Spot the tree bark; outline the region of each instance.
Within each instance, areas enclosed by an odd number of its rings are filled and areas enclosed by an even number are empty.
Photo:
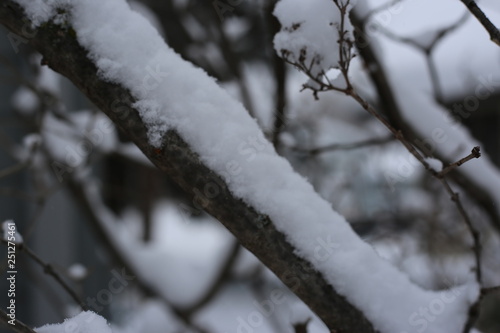
[[[66,23],[62,26],[49,21],[33,31],[29,19],[19,5],[11,0],[2,0],[0,4],[0,23],[7,27],[11,32],[26,39],[43,57],[42,63],[69,79],[130,138],[155,165],[167,174],[187,192],[196,197],[207,212],[217,219],[236,236],[240,243],[253,253],[268,267],[299,297],[320,317],[332,332],[346,333],[351,332],[361,333],[375,332],[373,326],[362,313],[334,290],[311,264],[294,253],[294,247],[286,240],[285,235],[276,230],[270,219],[245,203],[241,199],[234,197],[221,177],[204,165],[179,134],[172,130],[166,133],[161,151],[148,144],[146,129],[137,111],[132,106],[135,100],[129,91],[120,85],[104,81],[98,76],[95,64],[88,58],[86,50],[78,43],[77,35],[71,26]]]

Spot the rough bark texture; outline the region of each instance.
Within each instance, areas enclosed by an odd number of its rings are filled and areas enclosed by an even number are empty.
[[[332,332],[346,333],[351,332],[361,333],[374,331],[372,325],[361,312],[335,291],[325,280],[322,275],[313,269],[310,263],[295,255],[293,246],[287,241],[284,235],[276,230],[271,220],[232,195],[223,180],[200,161],[198,157],[175,131],[170,131],[165,135],[163,147],[161,151],[155,149],[148,144],[146,129],[137,111],[131,106],[135,99],[128,90],[116,84],[104,81],[97,75],[96,67],[87,56],[87,52],[79,45],[75,31],[69,26],[62,26],[49,23],[43,25],[35,31],[30,30],[29,20],[24,14],[22,8],[11,0],[1,0],[0,5],[0,23],[7,27],[11,32],[28,39],[30,44],[43,55],[43,63],[68,78],[130,138],[157,167],[165,172],[185,190],[200,199],[200,203],[206,211],[216,218],[237,237],[240,243],[252,252],[269,268],[323,320]]]

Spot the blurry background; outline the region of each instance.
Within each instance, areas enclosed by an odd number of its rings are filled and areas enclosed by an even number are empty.
[[[64,78],[48,69],[26,43],[14,40],[4,28],[0,36],[0,219],[14,219],[27,245],[65,281],[88,307],[108,319],[119,332],[293,332],[293,325],[311,319],[308,332],[327,332],[323,324],[271,273],[238,243],[219,223],[200,210],[200,205],[154,168],[134,146]],[[276,56],[271,42],[280,25],[272,15],[273,0],[247,1],[142,0],[129,2],[133,9],[147,17],[171,47],[183,57],[206,70],[254,115],[280,154],[287,158],[375,249],[426,289],[448,289],[469,279],[474,263],[469,232],[442,186],[411,159],[402,145],[390,138],[386,130],[351,99],[335,92],[320,94],[317,101],[310,91],[300,91],[307,78]],[[386,7],[384,1],[360,1],[367,35],[387,76],[428,92],[481,143],[481,151],[499,168],[500,164],[500,49],[490,41],[484,30],[459,1],[403,0]],[[81,311],[72,297],[26,253],[17,253],[17,318],[33,327],[58,322]],[[457,176],[456,183],[468,210],[482,236],[484,284],[489,288],[500,284],[499,221],[490,208],[498,204],[472,190]],[[352,79],[362,94],[383,113],[387,111],[360,56],[353,61]],[[499,332],[498,309],[500,292],[486,296],[479,326],[485,332]],[[493,0],[479,3],[493,22],[500,24],[500,5]],[[1,245],[1,271],[6,271],[6,244]],[[8,295],[4,277],[0,282],[0,295]]]

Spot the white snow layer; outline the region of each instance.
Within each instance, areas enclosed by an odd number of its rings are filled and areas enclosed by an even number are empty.
[[[11,102],[14,108],[15,108],[24,115],[28,115],[34,112],[39,105],[39,100],[35,93],[29,89],[22,86],[13,94]]]
[[[326,73],[330,68],[338,68],[339,54],[338,42],[339,37],[338,30],[340,26],[341,16],[339,10],[331,0],[311,0],[307,1],[297,0],[281,0],[277,4],[273,13],[278,17],[283,28],[274,38],[274,47],[278,54],[282,55],[289,60],[295,63],[303,62],[310,70],[315,77],[322,73]],[[350,31],[351,27],[349,20],[345,20],[344,30]],[[283,54],[284,50],[288,55]]]
[[[69,332],[88,333],[113,333],[112,329],[108,325],[105,319],[91,311],[82,312],[74,317],[67,319],[61,324],[52,324],[46,325],[34,330],[38,333],[65,333]]]
[[[356,235],[342,216],[332,210],[330,204],[317,195],[310,184],[295,172],[286,160],[278,156],[257,125],[240,103],[234,100],[201,70],[186,62],[170,49],[144,17],[132,11],[123,0],[91,0],[83,1],[61,0],[17,0],[38,25],[56,15],[55,6],[65,7],[70,13],[67,17],[75,30],[79,41],[88,51],[103,78],[120,84],[131,91],[138,101],[136,105],[148,129],[151,145],[161,146],[164,133],[170,128],[175,129],[209,167],[222,176],[235,196],[239,197],[262,213],[270,216],[277,229],[284,233],[297,250],[297,254],[312,262],[336,290],[362,311],[378,330],[385,333],[415,332],[425,326],[426,332],[460,332],[466,316],[469,304],[477,295],[477,287],[473,283],[445,292],[426,291],[411,283],[407,277],[375,253],[373,249]],[[283,6],[276,12],[285,17],[290,15],[294,21],[298,12],[307,13],[315,9],[314,4],[318,3],[317,15],[324,18],[325,1],[316,0],[305,7],[295,1],[295,8]]]
[[[442,171],[443,167],[443,163],[439,159],[428,157],[424,159],[428,164],[430,168],[437,172],[438,172]]]
[[[16,244],[20,244],[23,243],[23,238],[21,234],[19,232],[16,225],[13,220],[7,220],[2,223],[3,240],[7,242],[11,242]]]
[[[133,213],[128,213],[121,222],[122,226],[114,225],[113,237],[118,247],[134,268],[134,272],[141,274],[141,279],[172,304],[179,307],[188,307],[198,301],[212,285],[225,260],[221,260],[229,255],[233,240],[228,231],[219,223],[215,223],[211,218],[198,224],[186,222],[184,214],[179,207],[166,203],[161,202],[153,209],[152,224],[152,230],[153,240],[145,244],[140,239],[131,237],[131,235],[141,236],[141,231],[132,232],[129,230],[140,223],[134,223]]]

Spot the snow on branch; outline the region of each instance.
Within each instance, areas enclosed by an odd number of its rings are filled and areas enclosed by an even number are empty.
[[[201,70],[184,61],[167,46],[155,30],[139,15],[131,11],[124,0],[55,1],[37,0],[4,0],[0,6],[0,22],[16,34],[22,35],[27,21],[36,27],[30,31],[30,42],[44,57],[43,63],[67,77],[118,125],[158,168],[166,172],[183,188],[198,199],[206,210],[220,221],[318,315],[333,332],[375,332],[393,333],[410,332],[424,321],[428,332],[459,332],[465,322],[469,305],[476,298],[478,290],[476,283],[440,292],[426,291],[411,283],[407,277],[376,254],[373,249],[356,235],[342,216],[332,210],[330,204],[321,198],[307,181],[293,171],[289,163],[279,156],[241,104],[235,101]],[[420,310],[432,308],[435,304],[439,304],[439,315],[426,322]],[[282,7],[285,17],[303,1],[289,1]],[[338,27],[341,23],[335,17],[327,17],[322,25]],[[315,0],[320,3],[318,17],[325,18],[322,12],[329,0]],[[306,29],[308,25],[299,25],[295,30]]]
[[[61,324],[52,324],[46,325],[34,330],[38,333],[65,333],[69,332],[94,333],[112,333],[113,331],[104,318],[91,311],[85,311],[71,318],[67,319]]]
[[[66,9],[60,11],[67,18],[58,17],[59,25],[52,21],[43,24],[34,31],[27,22],[42,23],[51,16],[44,14],[54,12],[43,2],[26,2],[31,5],[28,15],[15,1],[5,1],[0,6],[0,22],[18,36],[22,36],[27,27],[30,32],[30,42],[44,57],[44,63],[69,78],[103,111],[112,119],[151,160],[156,166],[167,173],[200,202],[207,211],[217,218],[251,251],[272,270],[307,304],[319,315],[328,326],[340,332],[347,332],[353,329],[359,332],[373,332],[372,327],[362,313],[336,292],[320,273],[315,272],[311,263],[300,257],[282,232],[278,231],[268,217],[234,195],[229,189],[225,181],[204,164],[200,158],[176,131],[170,130],[164,133],[161,148],[153,145],[146,126],[139,112],[138,97],[131,94],[132,87],[112,82],[102,77],[93,59],[89,59],[87,52],[75,37],[82,33],[74,31],[79,22],[74,22],[72,27],[67,20],[73,12],[75,19],[96,17],[95,13],[101,12],[118,13],[113,20],[103,15],[100,20],[119,22],[124,26],[143,19],[130,11],[123,1],[107,2],[119,7],[100,10],[102,3],[95,1],[78,4],[80,10],[88,10],[87,15],[76,15],[76,8],[71,13]],[[262,152],[263,134],[254,127],[253,135],[236,131],[233,135],[241,138],[238,133],[245,135],[240,143],[229,134],[230,142],[238,145],[228,152],[242,160],[217,160],[225,166],[223,174],[240,176],[240,181],[247,181],[252,192],[252,180],[244,179],[243,166],[255,158],[256,152]],[[153,89],[158,68],[149,64],[152,55],[138,43],[156,35],[155,31],[147,25],[145,35],[133,38],[126,33],[120,40],[125,46],[112,45],[120,53],[133,57],[135,52],[142,52],[136,74],[141,76],[136,84]],[[223,109],[224,118],[197,119],[202,123],[193,123],[192,131],[199,132],[207,131],[224,142],[229,137],[220,137],[222,127],[229,119],[227,112],[235,114],[245,113],[241,105],[233,101],[218,89],[218,97],[213,100],[217,109],[209,108],[209,104],[198,103],[197,108],[201,113]],[[200,88],[198,80],[204,74],[179,59],[170,65],[167,61],[168,68],[180,66],[195,71],[194,78],[192,73],[181,72],[177,78],[166,82],[184,88],[181,94],[174,90],[174,96],[189,101],[197,94],[204,94],[205,89],[216,87],[215,83],[205,76]],[[268,148],[268,155],[282,164],[272,168],[290,174],[291,167],[273,153],[272,148]],[[163,41],[155,39],[162,49],[167,50],[171,55],[163,60],[177,59],[173,52],[165,46]],[[85,27],[103,29],[106,24],[90,22],[80,28],[84,31]],[[168,103],[164,112],[176,110],[176,103]],[[195,115],[187,114],[186,125],[196,121]],[[191,108],[178,108],[179,114],[195,111]],[[322,242],[314,241],[311,245],[323,251]],[[104,34],[103,38],[118,41],[117,36]],[[157,92],[164,95],[170,91],[163,87]],[[119,25],[114,32],[125,32]],[[192,78],[193,82],[185,82],[185,78]],[[116,64],[123,70],[127,66]],[[129,53],[124,50],[131,48],[133,52]],[[252,120],[247,116],[244,123]],[[308,188],[313,189],[300,178]],[[256,164],[246,166],[251,169]],[[101,61],[105,65],[111,62]]]

